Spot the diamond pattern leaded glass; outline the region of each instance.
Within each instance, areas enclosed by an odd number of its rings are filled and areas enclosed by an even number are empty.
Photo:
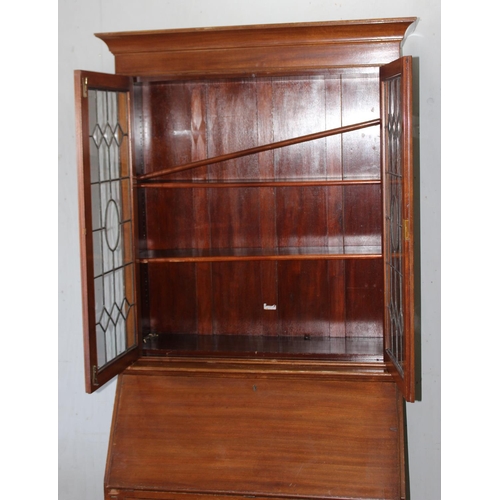
[[[126,93],[112,91],[88,90],[92,215],[92,230],[93,246],[97,360],[100,369],[135,344],[135,306],[133,297],[134,281],[134,272],[132,254],[132,238],[131,199],[129,173],[127,98]]]
[[[388,80],[385,84],[387,88],[387,132],[386,155],[386,205],[387,209],[386,220],[386,232],[387,260],[386,264],[387,274],[387,284],[389,292],[388,308],[389,350],[392,355],[398,370],[403,373],[404,354],[403,343],[404,326],[403,297],[404,288],[403,277],[403,240],[404,236],[403,225],[403,164],[402,137],[403,121],[401,104],[401,75]]]

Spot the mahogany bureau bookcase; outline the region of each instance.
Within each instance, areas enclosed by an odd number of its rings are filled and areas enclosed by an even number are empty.
[[[93,392],[117,374],[118,383],[104,484],[105,499],[203,500],[208,499],[406,499],[404,401],[415,400],[412,127],[412,58],[401,56],[401,45],[417,19],[407,18],[97,34],[115,56],[115,74],[75,71],[79,166],[80,222],[87,392]]]

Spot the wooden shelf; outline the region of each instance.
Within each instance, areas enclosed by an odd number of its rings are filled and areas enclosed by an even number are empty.
[[[225,335],[164,334],[154,334],[144,339],[143,354],[150,356],[193,355],[202,356],[213,355],[227,356],[267,358],[269,357],[306,358],[328,359],[338,361],[383,361],[383,339],[376,337],[361,337],[343,338],[312,336],[285,336]]]
[[[375,259],[382,258],[381,246],[346,246],[344,247],[298,247],[271,249],[253,248],[207,249],[179,249],[149,250],[140,252],[137,262],[143,264],[169,262],[221,262],[266,260],[270,261],[293,260],[316,260]]]
[[[247,180],[237,179],[239,180],[196,180],[188,181],[184,180],[170,181],[151,181],[139,182],[136,187],[141,188],[171,189],[190,188],[244,188],[253,187],[257,188],[266,187],[299,187],[322,186],[345,186],[368,185],[380,185],[381,181],[377,179],[364,179],[332,180],[310,179],[254,180],[255,179]]]

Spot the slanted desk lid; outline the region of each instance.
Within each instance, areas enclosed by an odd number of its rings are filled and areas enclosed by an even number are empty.
[[[205,373],[201,376],[189,372],[165,373],[153,369],[137,373],[132,368],[119,377],[105,483],[107,491],[134,490],[176,493],[203,493],[221,495],[281,496],[310,497],[400,498],[399,450],[400,442],[398,405],[401,400],[390,376],[384,374],[379,381],[326,377],[287,377],[277,374],[264,377],[262,373]]]

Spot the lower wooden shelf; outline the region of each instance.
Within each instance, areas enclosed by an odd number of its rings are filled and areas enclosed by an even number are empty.
[[[201,335],[179,334],[150,334],[144,338],[143,349],[143,354],[147,356],[185,356],[236,357],[307,359],[320,359],[340,361],[379,362],[383,361],[383,339],[379,337],[326,337],[310,335],[273,337],[252,335]]]
[[[229,500],[246,497],[262,498],[381,499],[399,500],[404,497],[404,432],[401,395],[381,364],[372,367],[368,364],[357,366],[310,363],[309,369],[290,362],[226,361],[220,364],[213,360],[152,360],[139,362],[119,376],[104,488],[108,499],[186,499],[223,498]]]

